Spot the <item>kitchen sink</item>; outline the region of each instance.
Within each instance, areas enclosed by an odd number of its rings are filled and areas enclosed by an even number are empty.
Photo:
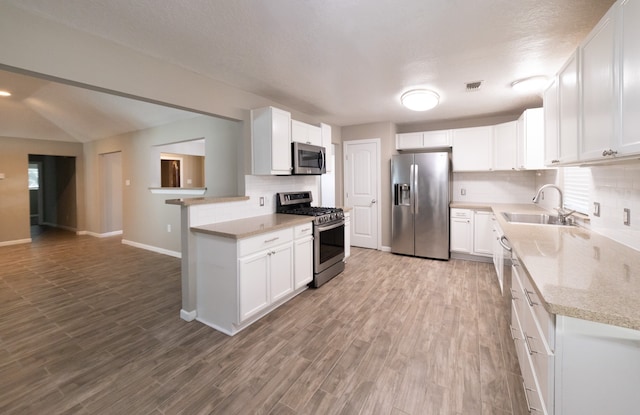
[[[515,223],[537,224],[546,225],[571,226],[571,223],[561,224],[559,216],[546,214],[545,213],[535,214],[515,213],[503,212],[502,215],[508,222]]]

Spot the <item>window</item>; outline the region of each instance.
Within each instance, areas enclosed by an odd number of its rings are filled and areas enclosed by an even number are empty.
[[[28,186],[29,190],[38,190],[39,188],[39,168],[37,164],[30,163],[28,169]]]
[[[589,210],[589,201],[591,177],[591,172],[589,168],[573,167],[563,167],[564,208],[571,209],[581,213],[588,214]]]

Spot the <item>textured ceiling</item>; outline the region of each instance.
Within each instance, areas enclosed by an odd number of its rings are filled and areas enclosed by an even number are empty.
[[[509,87],[514,80],[538,74],[553,75],[611,5],[613,0],[323,0],[188,0],[4,0],[26,10],[107,39],[283,104],[336,125],[348,125],[381,121],[404,123],[435,121],[520,112],[525,108],[541,105],[541,97],[534,95],[519,95]],[[401,93],[415,86],[430,87],[441,95],[441,104],[430,112],[416,113],[403,108],[398,101]],[[484,80],[480,91],[465,92],[465,82]]]

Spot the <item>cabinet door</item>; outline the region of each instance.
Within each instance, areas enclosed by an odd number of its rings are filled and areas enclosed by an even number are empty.
[[[294,242],[294,288],[297,289],[306,285],[313,280],[313,238],[303,238]]]
[[[473,234],[474,244],[473,253],[478,255],[489,256],[493,256],[493,228],[491,219],[493,215],[491,212],[479,211],[474,212],[473,229],[474,229]]]
[[[422,131],[417,133],[405,133],[396,135],[396,149],[400,150],[401,149],[418,149],[423,147],[423,135]]]
[[[579,115],[579,83],[578,60],[578,52],[575,52],[558,75],[559,99],[559,159],[561,163],[577,161],[578,157],[578,137]]]
[[[535,108],[531,109],[527,109],[522,115],[518,121],[518,167],[524,169],[539,169],[544,167],[544,112],[543,108]]]
[[[552,166],[560,162],[559,157],[559,124],[558,119],[559,115],[558,100],[558,95],[557,80],[554,80],[552,84],[544,91],[543,99],[544,119],[544,164],[547,166]]]
[[[274,248],[270,253],[269,258],[270,302],[274,302],[285,296],[293,291],[293,245],[291,243]]]
[[[640,34],[640,2],[636,0],[620,3],[622,24],[621,49],[621,96],[622,128],[617,148],[619,155],[640,154],[640,116],[640,83],[638,79],[638,68],[640,68],[640,50],[637,45]]]
[[[503,235],[501,230],[494,217],[492,219],[493,227],[492,232],[493,261],[501,292],[502,294],[504,290],[504,251],[502,246],[500,243],[500,239]]]
[[[282,111],[278,111],[274,110],[273,115],[272,138],[272,147],[271,151],[272,163],[272,170],[279,172],[286,172],[286,174],[290,174],[292,163],[291,164],[290,113]]]
[[[615,118],[617,106],[617,95],[615,82],[617,78],[615,60],[615,31],[614,12],[618,9],[613,7],[603,18],[591,33],[581,48],[582,114],[582,131],[580,137],[580,160],[587,160],[602,159],[614,145],[614,135],[616,131]]]
[[[322,133],[320,127],[317,127],[312,125],[308,125],[307,143],[310,144],[318,146],[322,146]]]
[[[438,131],[429,131],[423,133],[423,147],[427,148],[451,147],[451,130],[440,130]]]
[[[459,129],[453,130],[453,171],[488,171],[492,169],[493,135],[493,126],[479,127]]]
[[[308,133],[306,124],[295,120],[291,120],[291,142],[298,142],[307,143],[307,137]]]
[[[451,224],[450,247],[451,252],[472,253],[472,240],[471,236],[472,232],[472,228],[471,219],[451,217]]]
[[[326,172],[329,173],[333,171],[334,167],[334,161],[332,149],[332,130],[330,125],[326,124],[321,124],[321,136],[322,146],[325,147],[326,151],[327,158],[326,163]]]
[[[268,268],[269,268],[268,261],[269,258],[268,251],[264,251],[254,255],[239,259],[239,323],[244,321],[266,307],[269,303]]]
[[[290,113],[271,107],[267,107],[251,111],[252,159],[252,173],[256,175],[286,175],[291,174],[291,119]]]
[[[518,132],[516,128],[516,121],[499,124],[494,126],[494,161],[493,168],[496,170],[512,170],[516,168],[516,150],[517,136]]]

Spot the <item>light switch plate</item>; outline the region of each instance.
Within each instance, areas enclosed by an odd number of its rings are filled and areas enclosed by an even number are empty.
[[[594,202],[593,205],[593,216],[598,217],[600,217],[600,203],[596,202]]]
[[[623,212],[624,225],[629,226],[630,226],[630,209],[626,208],[625,207]]]

